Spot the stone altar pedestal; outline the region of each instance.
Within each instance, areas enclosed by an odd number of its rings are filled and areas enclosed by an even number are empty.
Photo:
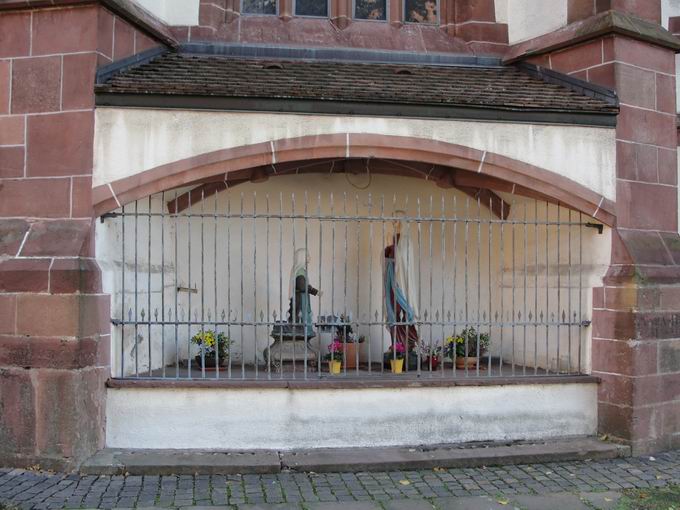
[[[318,351],[310,345],[310,340],[316,337],[316,332],[308,330],[305,338],[305,328],[301,325],[295,325],[285,322],[279,322],[274,325],[270,334],[275,342],[263,351],[263,357],[266,363],[278,372],[282,370],[283,363],[287,362],[304,363],[306,354],[306,359],[313,370],[317,367]]]

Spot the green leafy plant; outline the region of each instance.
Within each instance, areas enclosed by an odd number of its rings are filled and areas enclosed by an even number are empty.
[[[490,343],[490,337],[488,333],[479,333],[472,327],[467,327],[460,334],[451,336],[446,339],[444,350],[446,356],[450,358],[459,357],[475,357],[478,355],[477,348],[477,343],[479,339],[479,356],[484,355],[488,350]]]
[[[229,349],[233,342],[222,332],[218,333],[213,330],[207,330],[205,331],[200,331],[191,338],[191,343],[198,346],[202,349],[205,357],[216,357],[218,352],[220,361],[229,358]]]

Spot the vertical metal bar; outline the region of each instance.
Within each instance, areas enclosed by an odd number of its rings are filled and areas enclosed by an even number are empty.
[[[229,350],[229,354],[227,362],[227,376],[230,380],[232,376],[232,340],[231,336],[232,332],[231,325],[232,320],[231,301],[231,239],[230,235],[231,229],[231,194],[227,184],[226,192],[227,208],[226,240],[227,260],[227,302],[226,306],[227,328],[227,333]]]
[[[493,223],[491,220],[487,222],[488,228],[488,237],[487,264],[488,304],[488,331],[489,339],[491,341],[492,329],[492,287],[491,278],[493,234]],[[487,348],[487,376],[492,377],[491,346],[491,342],[489,341]],[[489,210],[490,218],[493,219],[493,200],[491,196],[489,199]]]
[[[214,197],[213,220],[213,273],[214,289],[213,287],[214,295],[214,320],[213,327],[217,338],[218,333],[217,328],[217,324],[219,316],[218,309],[218,304],[217,291],[218,285],[217,262],[217,244],[218,240],[217,229],[217,211],[218,195],[215,191]],[[220,361],[219,345],[216,341],[216,364],[215,379],[220,379]]]
[[[527,334],[527,266],[527,246],[528,248],[527,239],[528,234],[527,219],[527,203],[525,200],[524,205],[524,219],[523,223],[524,229],[524,251],[523,255],[524,267],[524,276],[523,305],[523,364],[522,371],[523,375],[526,375],[527,358],[526,352]]]
[[[499,363],[499,376],[503,375],[504,342],[505,321],[504,296],[505,292],[504,283],[504,232],[504,228],[506,221],[504,208],[505,202],[501,200],[501,216],[499,247],[500,254],[499,263],[500,269],[499,273],[500,283],[500,340]]]
[[[165,347],[165,277],[165,209],[166,205],[165,198],[165,194],[164,190],[161,194],[161,215],[160,219],[161,223],[161,319],[162,323],[161,330],[161,355],[162,377],[166,378]]]
[[[417,272],[418,275],[416,280],[418,308],[419,317],[414,317],[417,327],[419,326],[419,335],[422,336],[425,325],[423,321],[425,316],[423,311],[422,300],[421,270],[422,250],[422,221],[420,196],[417,196],[416,202],[417,204],[417,219],[416,223],[418,239],[418,253],[416,263],[418,267]],[[416,344],[416,371],[419,378],[421,374],[421,352]]]
[[[151,197],[149,194],[147,207],[148,213],[147,230],[148,228],[147,245],[147,262],[148,266],[147,275],[147,301],[148,321],[147,325],[148,355],[148,375],[152,377],[152,353],[151,330],[151,319],[152,315],[151,308],[151,272],[152,268],[151,257],[151,217],[152,219],[151,210]]]
[[[240,217],[239,221],[240,243],[239,242],[240,255],[239,259],[240,263],[239,279],[240,283],[240,319],[241,361],[241,378],[245,380],[245,359],[244,336],[244,323],[245,321],[244,306],[244,252],[243,248],[244,242],[244,195],[242,191],[240,194]]]
[[[550,214],[549,204],[546,200],[546,217],[545,221],[546,233],[545,245],[546,261],[546,305],[545,318],[546,340],[546,374],[549,374],[550,370],[549,353],[549,339],[550,333],[549,316],[550,318],[549,282],[550,275],[549,268],[549,236]]]
[[[394,312],[394,324],[392,325],[390,342],[392,346],[392,358],[396,361],[396,355],[397,323],[401,320],[397,313],[396,300],[396,292],[393,292],[394,295],[392,304]],[[392,242],[394,247],[393,253],[394,261],[394,270],[395,282],[396,280],[396,264],[397,242],[396,222],[398,221],[396,213],[396,193],[393,194],[392,213],[394,218],[393,231],[394,229]],[[407,237],[406,233],[401,233],[400,239],[402,235],[405,239]],[[405,363],[407,366],[407,356]],[[408,296],[408,291],[405,292]],[[407,262],[407,268],[408,266],[408,260]]]
[[[445,300],[446,279],[445,275],[448,274],[446,267],[446,223],[445,200],[444,192],[441,197],[440,229],[441,247],[441,273],[443,277],[441,284],[441,337],[440,354],[439,356],[441,376],[444,377],[445,373],[445,352],[445,340],[446,334],[444,325],[446,321]],[[455,294],[455,281],[452,287]]]
[[[516,246],[515,242],[516,238],[516,224],[513,220],[511,236],[512,244],[511,252],[512,258],[512,293],[511,302],[512,306],[511,335],[512,343],[511,366],[511,372],[512,376],[515,376],[515,343],[516,337],[515,332],[516,316],[516,302],[515,298],[516,280]],[[515,206],[515,202],[513,197],[513,209]]]
[[[428,233],[429,243],[429,300],[428,305],[430,310],[429,325],[430,336],[428,344],[429,350],[428,371],[431,376],[432,370],[432,354],[434,353],[433,342],[433,329],[435,317],[432,316],[433,300],[433,272],[434,268],[433,253],[433,197],[430,193],[429,229]]]
[[[178,289],[179,285],[178,270],[179,264],[178,251],[179,226],[178,197],[178,191],[175,191],[174,224],[175,229],[174,236],[174,263],[175,267],[174,276],[174,310],[175,326],[174,330],[175,340],[175,378],[179,378],[179,367],[180,363],[179,358],[179,331],[178,298]]]
[[[253,356],[255,375],[255,379],[259,379],[259,372],[257,356],[258,354],[258,342],[257,325],[258,321],[257,306],[257,226],[257,198],[256,191],[253,191],[253,218],[252,222],[253,236],[253,297],[253,310],[254,356]]]
[[[125,321],[126,317],[125,302],[125,269],[126,265],[125,246],[125,224],[126,218],[125,209],[125,205],[122,206],[121,223],[122,240],[121,245],[122,256],[121,265],[121,323],[121,345],[120,376],[121,378],[125,377],[124,367],[125,353]]]
[[[562,318],[561,313],[561,269],[560,265],[561,257],[561,236],[560,232],[561,208],[559,204],[557,206],[557,225],[556,229],[557,241],[557,315],[556,313],[557,321],[556,331],[557,341],[557,374],[561,373],[561,368],[560,349],[561,345],[560,328]]]
[[[205,204],[204,187],[201,187],[201,220],[200,224],[201,246],[200,268],[201,280],[201,327],[200,331],[205,333],[205,273],[204,269],[205,249],[204,223],[205,211]],[[204,341],[201,344],[201,358],[202,362],[201,373],[201,377],[205,379],[205,350]]]
[[[539,240],[538,213],[538,201],[534,199],[534,234],[535,256],[534,287],[535,291],[534,306],[534,361],[533,359],[534,367],[534,375],[536,375],[538,370],[538,292],[538,282],[539,260],[539,248],[538,250]]]
[[[279,302],[281,314],[280,316],[279,339],[279,377],[283,380],[283,327],[282,327],[285,322],[285,314],[283,302],[283,289],[282,285],[283,277],[283,272],[282,265],[283,259],[282,255],[283,239],[282,233],[283,227],[283,217],[284,213],[283,208],[283,193],[279,192],[279,199],[280,212],[279,217]],[[291,316],[291,321],[294,322],[294,307]]]
[[[333,322],[337,324],[337,321],[335,315],[335,307],[334,305],[335,297],[335,229],[336,220],[335,220],[334,197],[333,191],[330,194],[330,211],[332,232],[331,237],[332,237],[331,242],[331,313],[333,317]]]
[[[135,210],[134,214],[135,222],[134,226],[135,250],[134,259],[135,275],[134,279],[135,283],[135,296],[134,300],[135,310],[135,335],[134,339],[135,361],[135,377],[139,378],[138,355],[139,351],[138,334],[138,323],[139,319],[138,314],[138,201],[135,201]]]
[[[319,289],[318,308],[317,318],[321,318],[322,302],[321,298],[322,278],[323,273],[322,268],[322,260],[323,254],[322,250],[323,242],[323,223],[321,219],[321,192],[318,192],[317,199],[317,212],[319,227],[319,239],[318,262],[318,270],[319,278],[318,285]],[[317,361],[317,375],[320,379],[322,371],[322,365],[321,361],[322,355],[321,330],[319,328]]]
[[[295,254],[297,249],[296,242],[295,216],[296,210],[295,192],[291,193],[291,204],[292,212],[291,216],[292,236],[293,265],[295,263]],[[293,276],[292,284],[293,288],[291,292],[292,300],[291,313],[293,317],[293,322],[296,332],[298,324],[301,324],[300,317],[295,315],[297,309],[296,288],[295,276]],[[295,378],[296,374],[296,343],[294,340],[293,347],[292,378]],[[295,338],[297,341],[297,336]]]
[[[372,210],[372,195],[369,191],[368,196],[368,209],[369,241],[369,272],[368,276],[369,284],[368,309],[368,345],[367,343],[368,373],[370,374],[372,370],[371,340],[372,306],[372,292],[373,268],[373,229]]]
[[[458,262],[457,251],[457,234],[459,219],[457,207],[457,198],[454,191],[453,198],[453,213],[454,217],[453,226],[453,237],[452,241],[453,261],[453,283],[452,287],[453,303],[453,320],[454,326],[452,336],[456,337],[457,321],[458,314],[457,305],[457,266]],[[455,343],[452,347],[453,355],[453,363],[452,367],[453,377],[455,378],[457,374],[456,365],[457,351]]]
[[[193,215],[191,213],[192,204],[191,199],[191,192],[187,193],[188,199],[188,205],[186,217],[187,217],[187,248],[188,260],[187,264],[188,270],[188,281],[187,285],[189,289],[188,295],[187,332],[188,356],[188,378],[192,379],[191,370],[191,327],[192,323],[191,318],[192,314],[191,307],[192,288],[191,277],[191,220]]]
[[[360,314],[360,257],[361,235],[361,221],[359,211],[359,198],[358,194],[355,194],[355,217],[357,218],[356,229],[356,264],[357,268],[356,291],[356,313],[354,322],[356,326],[355,336],[353,340],[355,360],[355,373],[359,375],[359,354],[360,344],[358,343],[359,335],[359,329],[361,321]]]
[[[571,298],[572,290],[572,269],[571,265],[572,257],[571,253],[572,247],[572,212],[570,208],[568,211],[568,279],[567,287],[568,293],[568,313],[567,318],[568,326],[567,330],[568,334],[568,364],[567,373],[571,375],[572,369],[571,355],[572,347],[572,328],[571,326],[572,318],[571,314],[572,310],[572,296]]]
[[[344,238],[343,242],[344,246],[344,265],[343,276],[344,280],[343,291],[343,366],[342,368],[345,375],[346,375],[346,355],[347,333],[348,312],[347,305],[348,265],[347,261],[348,257],[348,231],[347,208],[347,193],[343,191],[343,216],[345,217],[344,224]]]
[[[481,310],[481,232],[481,198],[479,194],[477,196],[477,260],[476,264],[477,270],[477,306],[476,351],[476,356],[477,360],[476,367],[476,375],[478,378],[480,374],[481,348],[480,350]]]
[[[583,284],[582,278],[583,276],[583,263],[582,259],[583,249],[582,243],[583,231],[583,222],[582,213],[579,212],[579,267],[579,290],[578,305],[579,311],[578,348],[578,373],[582,373],[582,358],[583,326],[582,306]]]
[[[384,348],[385,340],[384,336],[388,318],[384,316],[386,313],[385,308],[387,307],[383,304],[383,309],[382,318],[380,326],[381,334],[381,351],[380,360],[381,374],[384,374],[385,368],[385,358],[382,349]],[[387,240],[385,234],[385,197],[382,193],[380,203],[381,235],[381,243],[384,244]],[[385,299],[390,299],[386,292],[385,280],[385,274],[381,275],[383,303]],[[382,248],[381,261],[382,259],[383,266],[386,265],[384,248]],[[385,271],[385,266],[382,270]]]
[[[266,202],[266,279],[266,311],[267,323],[271,320],[270,299],[270,253],[269,249],[270,241],[270,200],[268,192],[265,196]],[[267,326],[267,378],[271,380],[271,344],[268,338],[270,328]]]
[[[410,228],[411,230],[411,220],[409,219],[409,209],[408,207],[409,197],[407,194],[405,200],[406,233],[406,244],[407,248],[406,253],[407,257],[406,266],[410,271],[411,265],[410,255],[412,250],[410,245],[411,235]],[[397,322],[403,322],[406,327],[406,337],[405,354],[406,356],[404,364],[404,371],[408,373],[409,369],[409,363],[410,355],[408,341],[408,331],[411,321],[408,316]],[[410,291],[409,287],[410,283],[410,279],[407,274],[406,281],[406,296],[410,296]],[[396,250],[395,252],[395,265],[396,263]],[[396,294],[395,296],[395,303],[396,301]]]
[[[311,311],[311,307],[309,299],[309,282],[308,253],[308,194],[305,189],[304,196],[304,235],[305,257],[305,274],[307,275],[307,279],[305,289],[306,301]],[[308,375],[308,349],[307,344],[309,339],[308,338],[307,328],[308,324],[307,307],[304,311],[305,323],[305,329],[304,338],[305,342],[304,347],[304,379],[307,379]]]
[[[465,332],[464,343],[465,355],[464,359],[465,365],[464,371],[465,377],[468,377],[468,353],[469,347],[468,347],[469,317],[468,313],[469,309],[469,295],[468,276],[469,270],[468,255],[469,233],[469,221],[470,201],[469,196],[466,199],[466,209],[464,245],[464,257],[465,255],[464,264],[465,272],[464,277],[465,299],[464,307],[465,313]]]

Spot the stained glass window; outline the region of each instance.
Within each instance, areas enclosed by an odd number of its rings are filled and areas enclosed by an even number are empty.
[[[242,0],[242,14],[252,14],[273,15],[277,15],[277,9],[276,0]]]
[[[428,23],[433,24],[438,22],[438,7],[437,0],[405,0],[405,6],[404,10],[406,22],[423,23]]]
[[[357,19],[381,20],[383,21],[387,19],[387,0],[355,0],[355,7],[354,18]]]
[[[328,0],[295,0],[295,15],[298,16],[327,17],[328,17]]]

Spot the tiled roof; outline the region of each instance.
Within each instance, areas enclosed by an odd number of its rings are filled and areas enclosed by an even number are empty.
[[[524,111],[547,111],[585,113],[617,113],[616,101],[607,101],[597,94],[587,94],[578,86],[571,86],[568,80],[543,79],[540,75],[514,66],[498,67],[360,63],[340,61],[300,61],[268,60],[168,52],[146,63],[116,74],[97,86],[97,93],[173,95],[305,100],[339,102],[382,103],[433,106],[455,106]]]

